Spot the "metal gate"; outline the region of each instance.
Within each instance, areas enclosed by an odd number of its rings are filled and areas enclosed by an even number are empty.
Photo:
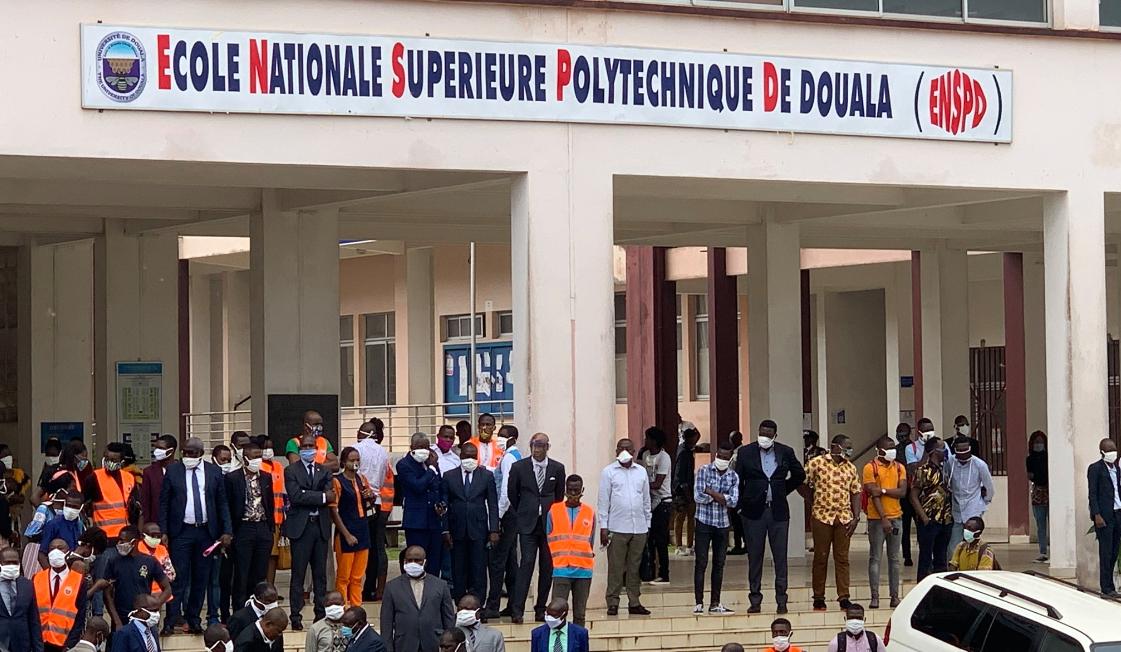
[[[1005,348],[1001,346],[987,347],[970,347],[970,385],[972,434],[980,441],[981,450],[980,455],[989,465],[993,475],[1007,475],[1005,452],[1004,430],[1006,422],[1006,409]]]

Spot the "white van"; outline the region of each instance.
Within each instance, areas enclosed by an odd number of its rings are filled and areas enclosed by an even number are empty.
[[[884,636],[887,650],[925,652],[968,650],[972,652],[1121,652],[1121,603],[1064,581],[1033,572],[972,571],[943,573],[929,576],[910,591],[892,615]]]

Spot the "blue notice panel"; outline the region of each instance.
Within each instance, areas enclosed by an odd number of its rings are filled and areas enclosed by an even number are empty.
[[[73,439],[83,439],[84,435],[84,422],[51,422],[43,421],[40,426],[41,439],[40,444],[40,452],[44,452],[45,446],[48,439],[55,436],[64,445],[69,441]]]
[[[512,343],[508,341],[476,343],[476,398],[479,412],[508,413],[513,411],[513,390],[510,372],[510,360],[512,353]],[[451,344],[444,347],[444,402],[449,403],[467,403],[470,399],[468,380],[470,366],[469,362],[470,344]],[[446,408],[446,414],[458,416],[470,414],[469,405],[453,405]]]

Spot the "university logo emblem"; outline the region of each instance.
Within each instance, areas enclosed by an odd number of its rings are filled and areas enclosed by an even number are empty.
[[[146,55],[142,43],[132,34],[122,31],[117,31],[109,34],[100,41],[95,52],[98,84],[100,88],[111,100],[121,103],[129,103],[136,99],[144,90],[146,83]]]
[[[147,578],[149,574],[149,572],[147,566],[141,566],[139,569],[139,574],[141,578]]]

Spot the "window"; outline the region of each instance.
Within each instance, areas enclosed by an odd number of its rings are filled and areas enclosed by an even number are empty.
[[[981,602],[939,586],[934,586],[916,608],[911,617],[911,626],[915,631],[962,649],[980,649],[980,640],[988,629],[987,618],[981,618],[987,606]],[[1027,650],[1027,646],[1018,648],[1006,648],[1011,649]]]
[[[460,314],[456,315],[449,315],[444,317],[444,334],[446,340],[469,340],[471,336],[470,327],[470,316],[467,314]],[[482,314],[475,314],[475,333],[477,338],[485,337],[485,321]]]
[[[514,331],[513,320],[513,315],[512,311],[505,311],[496,313],[497,336],[500,337],[512,336]]]
[[[614,299],[615,370],[615,397],[617,402],[625,402],[627,398],[627,358],[626,325],[626,293],[615,293]]]
[[[1081,652],[1083,649],[1082,645],[1066,635],[1050,630],[1044,630],[1041,637],[1037,649],[1048,652]],[[1093,648],[1096,650],[1105,648]]]
[[[1121,27],[1121,0],[1101,0],[1099,7],[1099,16],[1101,25],[1108,27]]]
[[[707,301],[706,295],[692,295],[694,314],[694,327],[695,377],[696,399],[706,401],[709,397],[709,343]]]
[[[396,403],[395,326],[394,312],[364,315],[365,329],[364,349],[365,363],[365,401],[367,405],[392,405]]]
[[[682,295],[676,295],[675,299],[676,321],[677,357],[677,377],[678,399],[680,402],[683,398],[685,389],[684,382],[684,373],[683,336],[682,299]]]
[[[791,0],[791,7],[831,11],[866,12],[874,14],[949,19],[968,22],[979,20],[984,21],[1048,23],[1047,0]]]
[[[1013,613],[998,610],[995,615],[993,622],[988,631],[984,644],[983,651],[988,652],[1041,649],[1032,645],[1035,631],[1040,628],[1038,624]]]
[[[339,404],[343,407],[353,406],[355,401],[354,394],[355,373],[354,364],[354,317],[350,315],[340,316],[340,385]]]

